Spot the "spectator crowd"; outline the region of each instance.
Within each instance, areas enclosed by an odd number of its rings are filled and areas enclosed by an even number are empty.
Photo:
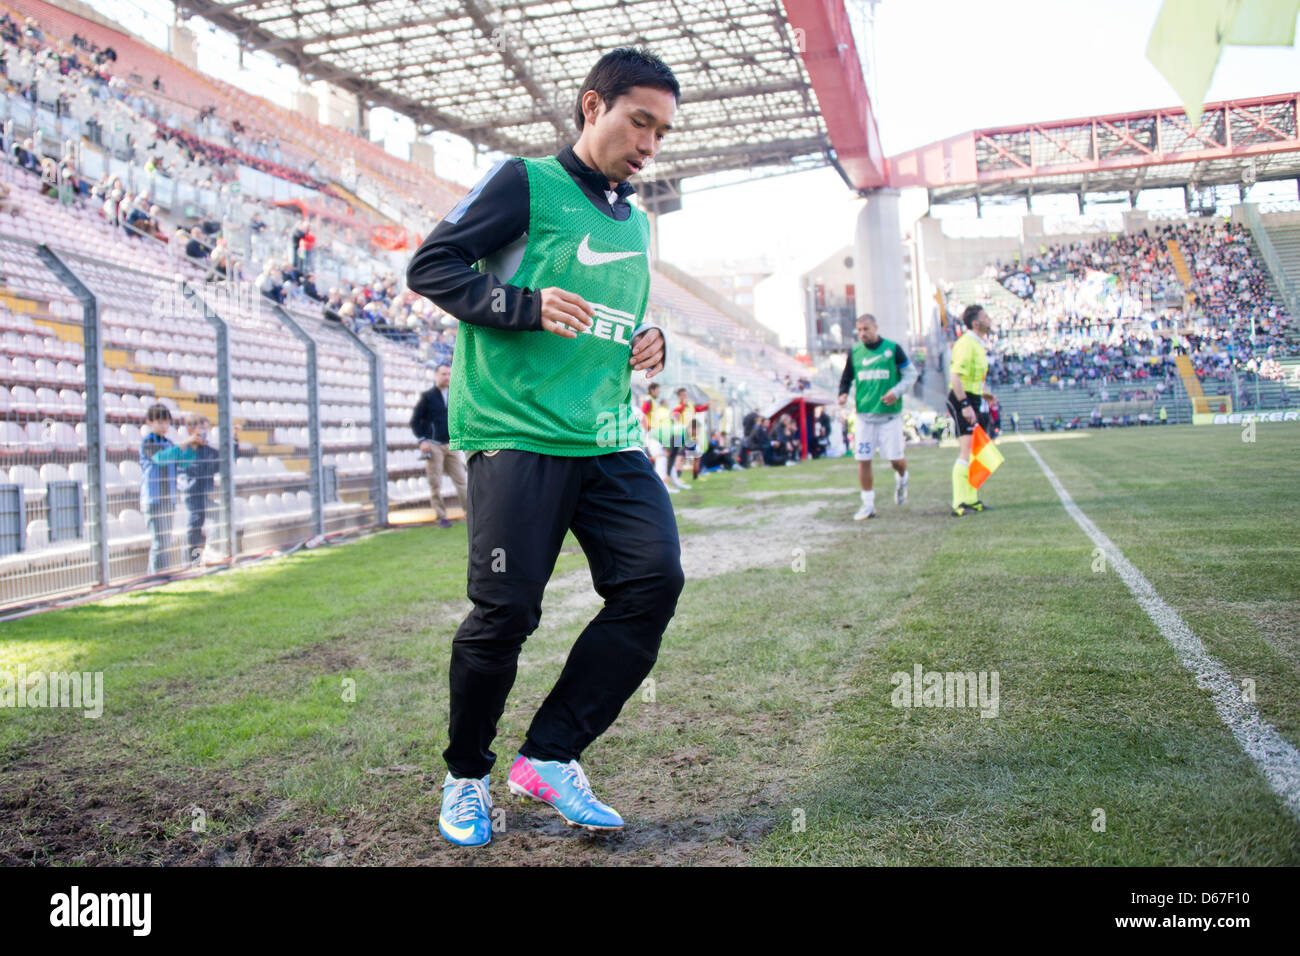
[[[993,332],[989,381],[996,386],[1066,385],[1110,385],[1159,387],[1158,383],[1177,374],[1176,356],[1186,354],[1200,377],[1226,381],[1237,371],[1279,372],[1276,359],[1300,354],[1289,316],[1271,294],[1268,275],[1252,255],[1248,230],[1232,223],[1195,223],[1161,225],[1139,233],[1048,247],[1012,267],[999,262],[989,267],[1006,288],[1023,296],[1017,308],[1001,311]],[[1170,242],[1174,241],[1185,263],[1190,283],[1181,281]]]

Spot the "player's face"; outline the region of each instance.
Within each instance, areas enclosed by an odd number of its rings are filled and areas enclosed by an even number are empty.
[[[450,379],[450,369],[445,366],[441,366],[435,372],[435,386],[441,390],[448,387]]]
[[[986,311],[981,310],[973,322],[973,326],[975,330],[979,335],[984,336],[991,330],[992,324],[991,320]]]
[[[856,325],[856,330],[860,340],[865,345],[874,345],[878,340],[878,328],[876,322],[869,320],[859,320]]]
[[[620,183],[641,172],[658,151],[663,138],[671,128],[677,104],[668,90],[637,86],[630,89],[615,100],[612,107],[607,107],[592,90],[586,94],[599,104],[595,121],[588,112],[586,119],[589,128],[584,129],[583,136],[589,138],[588,147],[595,164],[611,183]]]

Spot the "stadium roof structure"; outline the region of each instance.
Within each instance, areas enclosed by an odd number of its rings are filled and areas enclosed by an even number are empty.
[[[296,68],[309,80],[324,80],[354,93],[368,105],[387,107],[414,119],[423,133],[441,130],[457,134],[484,148],[519,155],[547,155],[577,137],[572,118],[579,85],[600,55],[620,45],[647,45],[671,65],[683,90],[673,132],[644,178],[660,187],[642,190],[644,196],[673,196],[682,177],[743,168],[835,166],[851,187],[860,190],[885,184],[884,159],[843,0],[412,0],[177,0],[178,9],[197,15],[235,34],[248,51],[266,51]]]
[[[976,198],[1033,194],[1127,192],[1156,188],[1227,185],[1300,178],[1299,92],[1206,104],[1200,122],[1194,127],[1181,107],[972,131],[888,159],[890,186],[928,188],[932,204]]]

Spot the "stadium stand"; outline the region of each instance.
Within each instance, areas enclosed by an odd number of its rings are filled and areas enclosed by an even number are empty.
[[[1300,212],[1289,211],[1272,214],[1266,221],[1261,218],[1260,225],[1277,255],[1281,276],[1269,275],[1269,290],[1275,301],[1284,301],[1284,296],[1279,286],[1279,280],[1289,283],[1291,290],[1300,290]],[[1293,323],[1288,330],[1289,338],[1293,341],[1300,337],[1300,331]],[[1251,247],[1257,259],[1262,260],[1258,247],[1258,237],[1252,237]]]
[[[142,430],[148,406],[161,401],[174,417],[173,439],[184,442],[193,415],[237,436],[233,499],[236,547],[242,555],[300,544],[312,534],[306,347],[275,314],[276,304],[310,337],[317,354],[325,534],[372,526],[379,518],[381,488],[391,508],[422,507],[430,494],[408,417],[434,366],[455,356],[455,320],[399,285],[401,250],[366,241],[375,228],[429,229],[465,192],[353,135],[330,128],[185,67],[141,41],[39,0],[0,3],[0,31],[7,73],[0,110],[4,122],[0,188],[0,605],[94,587],[91,464],[87,457],[87,377],[81,304],[36,250],[45,244],[100,298],[105,522],[110,582],[129,580],[145,571],[151,540],[140,499]],[[669,366],[660,381],[715,389],[729,404],[727,429],[738,432],[743,415],[811,387],[812,370],[776,346],[774,338],[708,300],[677,270],[653,271],[649,315],[669,333]],[[181,283],[201,289],[229,327],[230,421],[219,420],[216,331],[184,297]],[[209,560],[225,554],[218,475],[203,527]],[[377,352],[382,372],[384,432],[374,435],[366,349]],[[169,540],[179,566],[186,554],[187,501],[179,492]],[[455,486],[444,478],[442,496],[452,499]]]
[[[1095,409],[1125,391],[1134,401],[1168,403],[1171,420],[1186,421],[1209,400],[1231,397],[1233,408],[1251,407],[1258,393],[1283,407],[1300,404],[1300,392],[1285,382],[1279,361],[1300,355],[1294,324],[1278,297],[1275,283],[1256,257],[1252,237],[1242,225],[1207,219],[1153,226],[1140,232],[1054,246],[1015,264],[991,263],[984,276],[954,284],[948,297],[950,318],[969,302],[982,302],[996,321],[989,384],[996,388],[1005,414],[1016,411],[1025,419],[1042,416],[1091,419]],[[1146,407],[1132,408],[1135,423]],[[961,323],[949,319],[950,333]]]
[[[346,173],[355,165],[361,178],[373,177],[376,191],[389,190],[425,207],[426,226],[452,208],[462,191],[411,164],[402,162],[368,140],[326,126],[187,67],[144,42],[40,0],[11,0],[0,9],[7,8],[18,22],[30,16],[44,37],[73,49],[74,36],[101,49],[113,49],[117,57],[97,65],[104,73],[132,84],[146,98],[166,96],[170,105],[184,106],[193,111],[211,110],[208,119],[228,132],[244,129],[246,138],[264,138],[282,146],[281,164],[302,172],[315,166],[326,178],[343,181],[354,178]],[[162,91],[154,90],[147,80],[159,77]]]

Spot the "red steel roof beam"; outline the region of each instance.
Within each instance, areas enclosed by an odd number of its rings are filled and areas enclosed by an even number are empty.
[[[783,0],[787,19],[793,29],[840,167],[855,189],[865,190],[888,185],[886,163],[880,144],[877,126],[843,0]]]
[[[1269,107],[1290,107],[1293,124],[1300,115],[1300,94],[1292,93],[1206,104],[1203,115],[1223,114],[1226,142],[1219,142],[1200,128],[1192,129],[1180,107],[972,131],[889,158],[890,184],[895,187],[938,187],[1010,180],[1041,175],[1058,175],[1290,152],[1300,150],[1300,132],[1278,129],[1274,118],[1253,112]],[[1106,146],[1106,157],[1072,163],[1026,167],[993,138],[1001,136],[1036,133],[1055,143],[1049,131],[1091,126],[1094,152],[1100,152],[1099,131],[1106,130],[1118,140]],[[1020,168],[978,170],[975,146],[983,142]],[[1234,115],[1254,125],[1250,138],[1266,133],[1276,136],[1276,141],[1235,144],[1228,128]],[[1163,141],[1166,122],[1202,145],[1192,149],[1167,150]],[[1156,149],[1136,142],[1130,124],[1137,120],[1155,121]],[[1130,147],[1143,155],[1115,156],[1116,151]]]

